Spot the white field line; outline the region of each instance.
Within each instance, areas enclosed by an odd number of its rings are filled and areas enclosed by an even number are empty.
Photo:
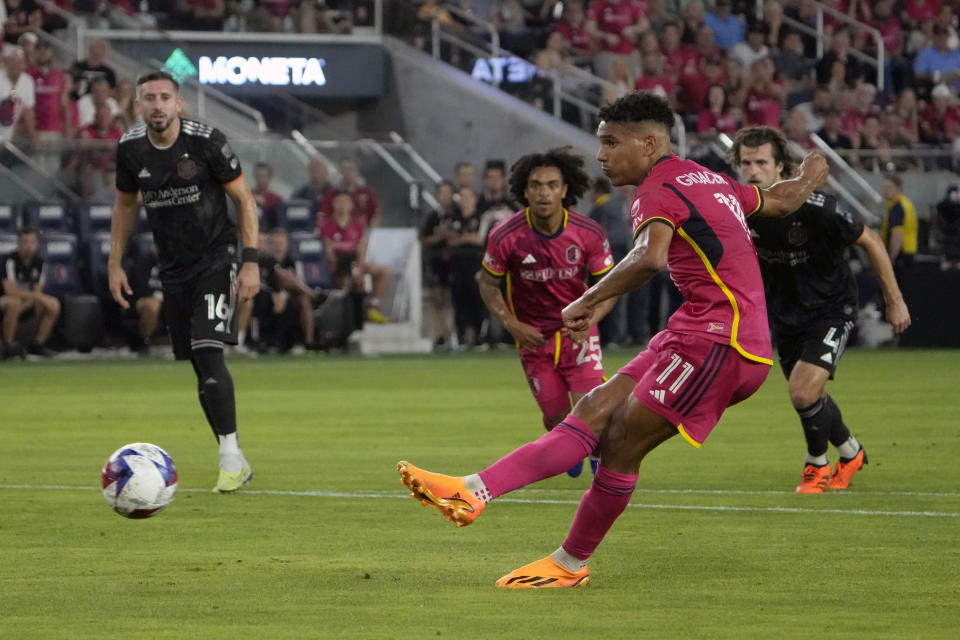
[[[815,514],[825,513],[855,515],[903,517],[942,517],[959,518],[960,513],[952,512],[922,511],[889,511],[862,509],[822,509],[791,507],[766,507],[710,505],[648,504],[631,503],[627,507],[639,509],[686,510],[728,512],[810,513]],[[366,499],[392,499],[409,498],[408,494],[402,491],[394,492],[352,492],[273,490],[245,490],[240,493],[250,495]],[[100,491],[96,486],[81,487],[54,485],[30,485],[0,484],[0,490]],[[578,505],[580,500],[544,499],[530,499],[506,497],[496,500],[502,503],[533,504]],[[207,489],[177,489],[183,493],[209,493]],[[874,495],[887,495],[875,492]]]

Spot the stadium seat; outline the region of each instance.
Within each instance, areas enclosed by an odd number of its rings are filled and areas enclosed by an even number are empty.
[[[17,237],[15,233],[11,233],[0,231],[0,264],[5,261],[6,257],[15,251],[17,246]]]
[[[71,232],[66,204],[58,201],[31,201],[24,203],[22,210],[23,226],[31,226],[42,232]]]
[[[15,233],[18,227],[17,212],[17,205],[13,204],[0,204],[0,233]]]
[[[85,243],[92,234],[110,231],[112,212],[112,206],[103,204],[78,204],[73,207],[74,229],[81,243]]]
[[[316,227],[316,217],[314,212],[312,203],[306,200],[290,200],[279,204],[276,208],[277,212],[278,224],[292,233],[297,232],[312,232]]]
[[[102,299],[110,299],[107,267],[110,250],[110,232],[99,231],[90,235],[85,243],[86,278],[90,289],[95,295]]]
[[[332,286],[332,279],[325,253],[323,240],[312,233],[304,232],[290,233],[290,256],[296,263],[297,273],[309,287],[327,289]]]
[[[41,243],[43,248],[44,257],[45,293],[59,297],[81,293],[80,277],[78,259],[78,241],[76,235],[71,233],[48,232],[43,234]]]

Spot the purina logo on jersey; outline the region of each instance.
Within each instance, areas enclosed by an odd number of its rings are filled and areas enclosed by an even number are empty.
[[[566,259],[568,263],[573,264],[579,264],[582,254],[580,247],[576,245],[570,245],[566,250]]]

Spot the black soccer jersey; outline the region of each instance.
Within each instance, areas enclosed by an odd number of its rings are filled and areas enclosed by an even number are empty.
[[[855,214],[838,209],[836,197],[815,192],[799,210],[784,218],[752,216],[749,221],[757,248],[766,293],[769,315],[776,326],[792,328],[803,327],[814,321],[830,319],[855,319],[857,311],[857,292],[855,279],[846,259],[846,249],[855,243],[864,230],[863,221]]]
[[[15,282],[18,288],[24,290],[33,290],[35,285],[42,282],[44,278],[43,273],[43,260],[39,254],[35,254],[29,262],[24,263],[19,254],[15,251],[4,259],[2,278]]]
[[[130,193],[140,191],[157,246],[161,279],[165,285],[178,285],[237,260],[237,224],[229,217],[223,185],[236,179],[242,174],[239,160],[220,131],[198,122],[181,118],[179,138],[169,147],[160,150],[150,142],[145,124],[136,125],[119,140],[117,152],[117,189]]]

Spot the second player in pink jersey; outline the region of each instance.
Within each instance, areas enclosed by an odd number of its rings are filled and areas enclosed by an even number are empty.
[[[558,426],[538,440],[521,447],[479,473],[460,478],[431,473],[401,461],[400,475],[415,497],[461,525],[471,523],[490,500],[535,481],[555,475],[599,445],[602,458],[591,488],[584,494],[565,542],[552,554],[503,576],[496,585],[507,588],[574,587],[589,583],[587,561],[630,500],[637,481],[640,462],[654,448],[679,433],[691,446],[700,447],[726,408],[751,396],[765,380],[772,362],[759,262],[746,225],[747,215],[788,215],[799,207],[828,177],[827,162],[815,152],[807,156],[797,178],[779,182],[764,190],[745,186],[671,153],[670,134],[675,117],[667,102],[649,93],[634,92],[600,109],[598,161],[614,186],[639,184],[632,211],[636,236],[634,249],[606,276],[561,312],[566,330],[584,331],[609,300],[646,284],[666,265],[686,300],[667,325],[638,356],[604,384],[587,394]]]
[[[579,296],[614,265],[608,241],[601,227],[592,220],[566,208],[581,197],[589,184],[589,177],[583,169],[583,159],[565,149],[554,149],[546,152],[524,155],[512,166],[509,181],[512,198],[527,205],[490,232],[478,280],[481,295],[487,307],[512,335],[517,343],[524,372],[548,430],[559,424],[578,400],[604,380],[599,338],[595,325],[586,329],[576,342],[564,334],[561,310]],[[575,478],[582,468],[582,460],[567,472]],[[500,290],[505,280],[507,294],[506,301]]]

